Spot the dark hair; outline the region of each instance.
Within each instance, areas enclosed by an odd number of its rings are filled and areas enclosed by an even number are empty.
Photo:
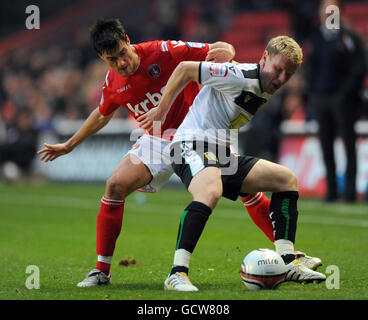
[[[110,53],[119,47],[121,41],[127,41],[127,36],[126,31],[118,19],[98,19],[92,26],[90,29],[90,35],[91,41],[95,50],[100,54],[105,52]]]

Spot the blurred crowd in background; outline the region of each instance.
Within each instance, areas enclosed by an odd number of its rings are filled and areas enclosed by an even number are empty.
[[[16,159],[19,166],[26,172],[30,167],[31,162],[25,159],[32,159],[38,146],[38,135],[53,130],[55,121],[62,119],[85,119],[99,103],[101,95],[101,87],[108,68],[93,50],[89,42],[88,27],[73,31],[72,36],[60,39],[55,34],[55,41],[45,47],[27,52],[20,48],[0,57],[0,162],[4,163],[8,158]],[[128,12],[115,13],[115,17],[121,20],[131,38],[132,44],[155,39],[176,39],[203,42],[213,42],[223,39],[224,33],[231,29],[235,18],[238,14],[276,10],[282,10],[290,16],[291,26],[289,33],[307,50],[313,28],[317,25],[319,0],[298,1],[294,0],[171,0],[146,1],[144,19],[139,20],[133,25],[125,24],[125,17]],[[304,68],[277,94],[267,112],[258,114],[253,121],[255,130],[253,134],[258,136],[257,123],[262,123],[260,131],[269,132],[262,143],[263,157],[276,161],[279,133],[279,124],[286,119],[310,120],[314,117],[306,105],[306,90],[307,86]],[[368,23],[365,30],[358,30],[362,41],[368,46]],[[366,108],[362,102],[359,113],[359,119],[367,118]],[[114,117],[128,117],[128,113],[119,108]],[[57,12],[52,13],[44,19],[52,19],[52,15],[63,9],[59,8]],[[44,6],[54,1],[40,5],[41,14]],[[3,35],[3,40],[12,35]],[[248,152],[253,153],[250,146]],[[363,1],[348,1],[356,3]],[[264,46],[268,40],[266,36]]]

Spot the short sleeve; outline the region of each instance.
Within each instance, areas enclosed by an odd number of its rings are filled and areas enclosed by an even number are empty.
[[[228,63],[223,63],[201,62],[199,68],[199,81],[202,85],[206,85],[224,93],[232,96],[236,96],[244,89],[245,85],[245,79],[243,74],[239,68],[236,65]]]
[[[195,42],[188,42],[180,41],[169,40],[167,41],[162,41],[161,46],[161,51],[165,52],[166,51],[170,53],[173,58],[179,62],[182,61],[204,61],[206,57],[209,50],[209,44],[205,43]]]
[[[119,106],[119,105],[113,102],[113,92],[111,88],[112,75],[110,70],[107,74],[105,78],[105,81],[103,85],[102,90],[101,98],[99,106],[99,110],[102,115],[106,116],[110,114],[116,110]]]

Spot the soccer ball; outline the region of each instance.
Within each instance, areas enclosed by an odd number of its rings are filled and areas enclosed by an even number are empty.
[[[284,262],[280,255],[275,252],[275,251],[267,249],[258,249],[252,251],[245,257],[241,266],[241,278],[246,287],[251,290],[270,289],[276,289],[284,280],[286,272],[286,267]]]

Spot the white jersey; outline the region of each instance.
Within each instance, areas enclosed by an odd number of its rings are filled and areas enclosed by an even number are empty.
[[[264,92],[261,87],[259,79],[259,64],[241,64],[201,62],[199,68],[199,82],[204,85],[192,104],[187,115],[182,123],[179,127],[173,139],[173,143],[180,141],[191,141],[196,140],[225,145],[229,146],[235,142],[235,138],[234,133],[237,134],[238,129],[247,124],[262,105],[267,102],[271,95]]]

